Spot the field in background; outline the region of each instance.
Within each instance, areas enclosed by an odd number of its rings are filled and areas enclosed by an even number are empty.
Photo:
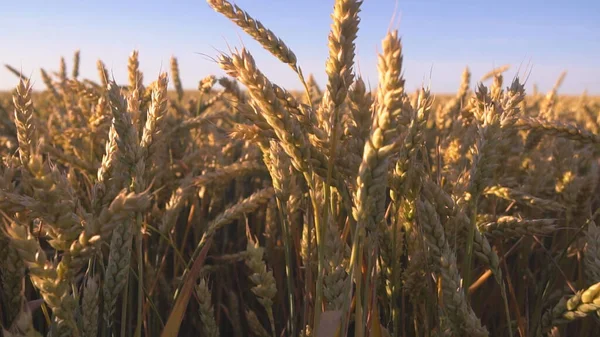
[[[375,336],[595,336],[600,329],[600,229],[596,224],[599,208],[600,97],[558,95],[562,76],[549,93],[526,92],[520,78],[504,79],[505,67],[494,69],[481,79],[472,79],[467,67],[455,95],[436,95],[425,88],[407,93],[402,76],[402,47],[396,31],[390,31],[381,43],[379,88],[371,93],[352,69],[361,1],[336,0],[326,64],[327,83],[316,83],[285,43],[242,10],[222,0],[207,1],[297,73],[306,90],[292,93],[269,81],[255,65],[251,52],[240,48],[216,58],[224,73],[200,78],[197,90],[183,90],[176,57],[171,59],[171,71],[149,79],[140,72],[137,51],[128,59],[129,83],[112,83],[102,61],[98,61],[98,79],[79,78],[79,51],[71,63],[62,58],[57,71],[41,70],[45,90],[32,93],[28,80],[9,65],[3,76],[14,76],[15,91],[0,94],[0,320],[3,336],[236,336]]]

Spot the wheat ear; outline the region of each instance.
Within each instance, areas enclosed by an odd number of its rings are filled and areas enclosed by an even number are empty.
[[[98,333],[98,325],[99,303],[99,287],[97,279],[95,277],[89,276],[84,285],[81,307],[82,313],[82,332],[83,336],[97,337]]]
[[[249,277],[252,282],[255,286],[251,290],[258,298],[259,303],[266,309],[269,319],[273,337],[277,336],[276,335],[273,311],[273,300],[277,292],[275,280],[272,271],[267,270],[266,264],[263,260],[264,248],[260,247],[257,241],[254,240],[248,235],[247,251],[248,257],[246,264],[252,273]]]
[[[446,313],[450,319],[454,334],[462,336],[489,336],[488,332],[483,326],[467,302],[464,292],[460,287],[461,279],[456,264],[456,256],[451,250],[445,237],[444,229],[439,220],[439,216],[431,203],[426,201],[417,201],[418,218],[427,244],[431,255],[436,264],[436,268],[440,274],[444,304],[446,308]]]
[[[8,235],[15,248],[18,252],[22,260],[28,268],[31,282],[40,292],[45,302],[52,310],[57,331],[60,337],[65,336],[80,336],[79,330],[75,321],[74,314],[77,304],[74,298],[70,292],[69,286],[64,278],[65,271],[54,266],[48,259],[46,254],[27,226],[17,224],[13,222],[6,229]]]
[[[596,313],[600,310],[600,283],[596,283],[588,288],[578,292],[574,295],[570,297],[563,297],[553,309],[545,313],[542,319],[542,328],[544,332],[548,331],[554,326],[568,323],[575,320],[583,318]]]
[[[1,277],[2,287],[1,293],[5,301],[6,306],[4,310],[7,320],[5,321],[10,324],[17,318],[24,304],[24,289],[25,267],[18,251],[10,241],[0,232],[0,269],[2,273]]]
[[[36,142],[32,100],[31,95],[32,88],[29,82],[25,82],[21,78],[16,89],[16,93],[13,97],[13,103],[15,107],[15,122],[17,130],[17,136],[19,144],[19,153],[22,163],[28,163],[31,153],[35,152],[35,142]]]
[[[202,323],[207,337],[220,337],[219,328],[216,323],[214,315],[214,311],[212,303],[212,299],[210,290],[205,279],[202,279],[196,289],[197,297],[199,301],[200,317]]]

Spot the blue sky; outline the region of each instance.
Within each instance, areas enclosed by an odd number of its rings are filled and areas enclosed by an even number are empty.
[[[357,61],[360,72],[374,88],[377,84],[376,57],[381,41],[389,27],[398,28],[403,40],[407,86],[411,90],[423,84],[430,84],[433,92],[454,92],[458,86],[462,70],[468,65],[473,71],[473,85],[481,75],[495,66],[511,64],[510,78],[520,70],[521,74],[530,73],[527,89],[535,82],[541,90],[549,90],[563,69],[568,71],[561,93],[578,94],[587,89],[590,94],[600,94],[600,4],[597,0],[583,1],[543,1],[417,0],[365,0],[362,7],[359,37],[357,41]],[[66,56],[69,67],[74,49],[81,49],[81,77],[97,79],[96,60],[101,58],[119,82],[126,82],[127,57],[133,49],[139,49],[141,67],[147,81],[154,80],[161,69],[168,70],[170,55],[178,56],[184,87],[195,88],[199,80],[209,74],[224,74],[210,58],[231,47],[245,46],[253,53],[259,66],[273,81],[290,89],[301,88],[293,73],[225,18],[211,9],[204,0],[156,1],[120,1],[30,0],[25,2],[5,1],[0,8],[0,63],[7,63],[32,76],[36,88],[42,88],[39,69],[57,70],[60,56]],[[294,50],[305,73],[313,73],[322,86],[325,81],[324,67],[327,56],[327,39],[334,0],[237,0],[237,4],[276,33]],[[15,87],[17,79],[2,68],[0,72],[0,91]]]

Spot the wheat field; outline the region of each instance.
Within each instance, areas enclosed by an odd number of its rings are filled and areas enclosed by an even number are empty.
[[[44,91],[33,92],[30,80],[10,64],[1,76],[14,76],[15,90],[0,96],[0,330],[5,337],[252,336],[380,337],[489,336],[600,336],[600,231],[595,222],[600,212],[599,184],[600,130],[600,98],[559,96],[563,74],[549,93],[526,92],[523,78],[503,78],[508,66],[493,69],[481,79],[473,79],[467,67],[455,96],[437,96],[426,87],[410,93],[405,89],[402,42],[398,31],[392,30],[382,39],[378,61],[379,84],[372,91],[356,72],[354,60],[362,0],[336,0],[329,38],[329,56],[325,63],[327,82],[319,85],[283,40],[248,13],[225,0],[207,0],[209,6],[236,25],[294,71],[305,90],[296,93],[271,82],[257,66],[250,50],[240,47],[214,56],[223,72],[200,79],[197,90],[183,90],[177,59],[172,57],[169,72],[149,79],[140,71],[138,51],[133,51],[128,60],[128,83],[115,83],[103,61],[97,60],[98,78],[85,80],[79,76],[80,54],[77,50],[71,62],[61,59],[57,72],[41,69]]]

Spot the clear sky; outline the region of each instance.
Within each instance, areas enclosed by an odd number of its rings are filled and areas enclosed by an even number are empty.
[[[541,90],[549,90],[563,69],[568,71],[561,93],[577,94],[587,89],[591,95],[600,93],[600,0],[557,1],[518,0],[489,1],[473,0],[365,0],[362,7],[359,37],[357,41],[357,60],[360,72],[374,88],[377,82],[376,57],[381,41],[389,27],[398,28],[403,40],[407,86],[411,91],[423,83],[430,84],[433,92],[454,92],[458,86],[462,70],[468,65],[473,73],[473,85],[482,74],[496,66],[511,64],[510,78],[520,69],[521,74],[529,74],[527,89],[535,82]],[[141,67],[148,82],[156,78],[160,70],[168,70],[170,55],[178,56],[184,88],[195,88],[199,80],[209,74],[224,74],[210,58],[232,47],[244,45],[251,50],[259,66],[273,81],[290,89],[301,88],[293,74],[226,18],[212,10],[204,0],[154,1],[111,0],[95,1],[63,0],[49,1],[41,0],[15,1],[1,0],[0,5],[0,64],[8,63],[34,78],[36,88],[42,88],[39,69],[57,70],[60,56],[67,57],[69,69],[74,49],[81,49],[81,77],[97,79],[96,60],[101,58],[117,80],[125,84],[127,57],[133,49],[139,49]],[[333,0],[237,0],[236,3],[280,36],[296,54],[305,73],[313,73],[322,86],[325,81],[324,65],[327,57],[327,39]],[[0,91],[16,86],[16,78],[2,67],[0,71]]]

